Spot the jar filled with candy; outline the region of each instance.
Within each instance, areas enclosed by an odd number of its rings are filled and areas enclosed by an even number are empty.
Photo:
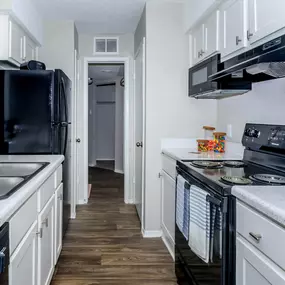
[[[201,152],[207,152],[208,150],[208,142],[210,141],[206,140],[201,140],[203,139],[199,140],[201,139],[197,140],[198,146],[198,151]]]
[[[214,138],[214,151],[220,153],[224,153],[225,151],[226,134],[227,133],[219,132],[215,132],[214,134],[213,132]]]

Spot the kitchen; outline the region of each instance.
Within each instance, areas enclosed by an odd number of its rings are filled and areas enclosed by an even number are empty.
[[[282,16],[278,14],[283,4],[281,0],[268,4],[267,1],[206,1],[201,4],[195,1],[188,1],[184,4],[176,1],[147,1],[145,8],[141,9],[133,31],[123,35],[118,33],[120,44],[119,56],[126,56],[133,60],[144,37],[146,37],[145,78],[145,111],[144,164],[144,212],[142,222],[142,233],[146,239],[152,240],[161,236],[173,254],[171,239],[175,242],[175,237],[170,237],[170,247],[167,243],[163,208],[164,209],[164,190],[160,188],[165,184],[163,170],[174,178],[171,182],[176,179],[176,159],[191,159],[189,152],[197,152],[196,139],[204,139],[203,126],[214,126],[218,132],[227,132],[226,153],[228,160],[242,160],[244,150],[241,143],[246,123],[259,124],[284,125],[284,120],[282,115],[284,99],[283,93],[285,85],[283,78],[256,83],[252,79],[251,91],[239,96],[217,100],[199,100],[188,97],[188,69],[206,60],[217,53],[221,53],[221,61],[225,62],[243,53],[284,35],[284,25]],[[16,25],[25,25],[24,32],[32,31],[23,42],[36,42],[31,53],[34,58],[46,63],[48,69],[62,69],[77,87],[71,91],[77,94],[77,110],[73,110],[74,114],[78,113],[76,121],[77,127],[72,130],[72,139],[80,138],[82,143],[78,145],[72,141],[71,148],[77,148],[78,156],[77,162],[79,171],[79,189],[85,189],[85,175],[84,168],[89,166],[84,161],[85,127],[80,114],[87,115],[80,97],[83,91],[83,59],[94,55],[92,49],[94,36],[109,34],[116,35],[118,30],[106,31],[97,24],[92,35],[75,31],[73,18],[69,15],[65,18],[49,19],[45,17],[42,34],[44,41],[37,36],[40,24],[29,25],[26,16],[18,11],[27,11],[26,7],[14,5],[17,9],[8,15],[21,20]],[[259,267],[253,262],[256,271],[240,272],[242,267],[236,268],[240,276],[245,276],[241,282],[237,280],[237,284],[284,284],[282,260],[274,251],[268,251],[266,246],[267,232],[261,233],[257,230],[263,230],[262,226],[253,233],[262,235],[262,240],[255,244],[240,228],[238,231],[244,244],[260,257],[262,266],[266,265],[266,270]],[[42,181],[34,182],[35,176],[29,183],[37,184],[32,189],[27,182],[26,188],[12,195],[19,198],[22,192],[29,197],[44,181],[44,176],[50,176],[61,165],[60,158],[56,163],[36,175]],[[258,208],[257,214],[248,200],[246,208],[269,223],[268,227],[278,227],[280,234],[276,233],[275,238],[282,237],[284,223],[262,208]],[[175,226],[175,202],[175,182],[168,188],[173,190],[165,201],[172,223],[171,227]],[[174,169],[166,170],[160,154],[169,151]],[[3,69],[9,61],[17,66],[22,60],[20,52],[18,58],[7,54],[3,58]],[[78,201],[72,204],[71,217],[75,219],[77,207],[73,204],[84,204],[84,193],[78,192]],[[282,194],[276,206],[282,218],[282,205]],[[217,155],[202,155],[214,160]],[[178,154],[172,153],[169,149],[178,149]],[[11,284],[19,284],[20,280],[14,279]],[[129,195],[127,203],[132,203],[132,196]],[[3,215],[3,220],[8,221],[10,217]],[[3,37],[0,43],[7,42],[7,38]],[[31,20],[37,22],[39,14]],[[278,186],[268,189],[275,192]],[[36,206],[38,213],[42,210],[40,206]],[[280,9],[272,11],[275,5]],[[131,181],[134,174],[130,171]],[[230,283],[211,283],[215,284],[232,284]],[[39,281],[33,284],[44,284]],[[134,73],[130,67],[130,74]],[[60,185],[55,182],[56,188]],[[47,14],[53,15],[49,10]],[[5,25],[1,24],[2,30]],[[259,130],[256,124],[255,129]]]

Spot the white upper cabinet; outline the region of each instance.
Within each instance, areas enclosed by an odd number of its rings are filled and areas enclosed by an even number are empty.
[[[192,63],[195,64],[200,61],[213,54],[219,50],[219,11],[215,11],[202,23],[195,28],[191,34],[192,46]]]
[[[204,25],[205,27],[205,40],[204,38],[205,43],[204,50],[205,52],[204,57],[207,57],[213,54],[219,50],[219,25],[220,21],[219,17],[220,15],[220,11],[218,10],[211,14],[206,20]]]
[[[205,53],[204,48],[204,34],[205,28],[204,30],[204,26],[202,23],[192,34],[192,60],[194,64],[202,60],[203,53]]]
[[[184,21],[185,31],[189,31],[194,25],[196,25],[205,14],[208,14],[214,11],[221,1],[222,0],[204,0],[200,1],[194,0],[187,0],[185,1],[184,14]]]
[[[24,61],[23,56],[23,48],[24,34],[20,27],[14,22],[10,20],[9,23],[9,58],[13,61],[20,64],[21,63]]]
[[[0,61],[8,61],[13,64],[17,66],[24,62],[37,59],[37,45],[31,38],[22,28],[21,26],[14,21],[11,16],[5,15],[0,15]]]
[[[252,44],[269,35],[285,27],[285,19],[284,15],[285,1],[283,0],[275,0],[271,1],[265,0],[248,0],[249,13],[249,17],[248,40]]]
[[[221,50],[222,59],[223,58],[232,54],[242,49],[247,46],[247,0],[227,0],[221,8],[221,34],[222,38],[221,43],[222,43]]]

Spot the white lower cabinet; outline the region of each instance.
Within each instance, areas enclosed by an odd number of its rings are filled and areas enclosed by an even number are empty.
[[[237,250],[236,259],[236,285],[256,285],[254,284],[263,285],[285,285],[285,273],[280,267],[275,264],[257,249],[244,239],[241,237],[237,237],[236,246],[236,252]]]
[[[162,171],[162,226],[161,224],[163,234],[163,238],[166,245],[172,256],[173,257],[174,257],[175,245],[175,180],[169,175],[164,171]]]
[[[55,263],[57,263],[62,247],[62,226],[63,206],[63,184],[61,183],[59,187],[57,189],[55,193],[55,244],[54,248],[55,250],[54,255],[55,259]]]
[[[54,270],[54,209],[55,207],[54,194],[40,214],[38,218],[38,229],[39,233],[38,242],[38,285],[47,285],[50,283]]]
[[[21,285],[25,284],[30,285],[37,285],[37,233],[38,225],[37,221],[35,221],[15,251],[10,260],[9,271],[9,285]]]

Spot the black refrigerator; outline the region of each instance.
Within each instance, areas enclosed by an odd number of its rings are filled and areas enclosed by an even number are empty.
[[[71,152],[71,115],[70,117],[72,84],[70,80],[63,71],[59,70],[52,71],[40,70],[0,70],[0,106],[1,110],[0,117],[0,153],[17,155],[26,154],[61,154],[65,156],[65,160],[63,166],[63,176],[64,190],[63,201],[64,205],[63,214],[63,234],[65,234],[69,221],[70,216],[71,184],[71,168],[70,164]]]

